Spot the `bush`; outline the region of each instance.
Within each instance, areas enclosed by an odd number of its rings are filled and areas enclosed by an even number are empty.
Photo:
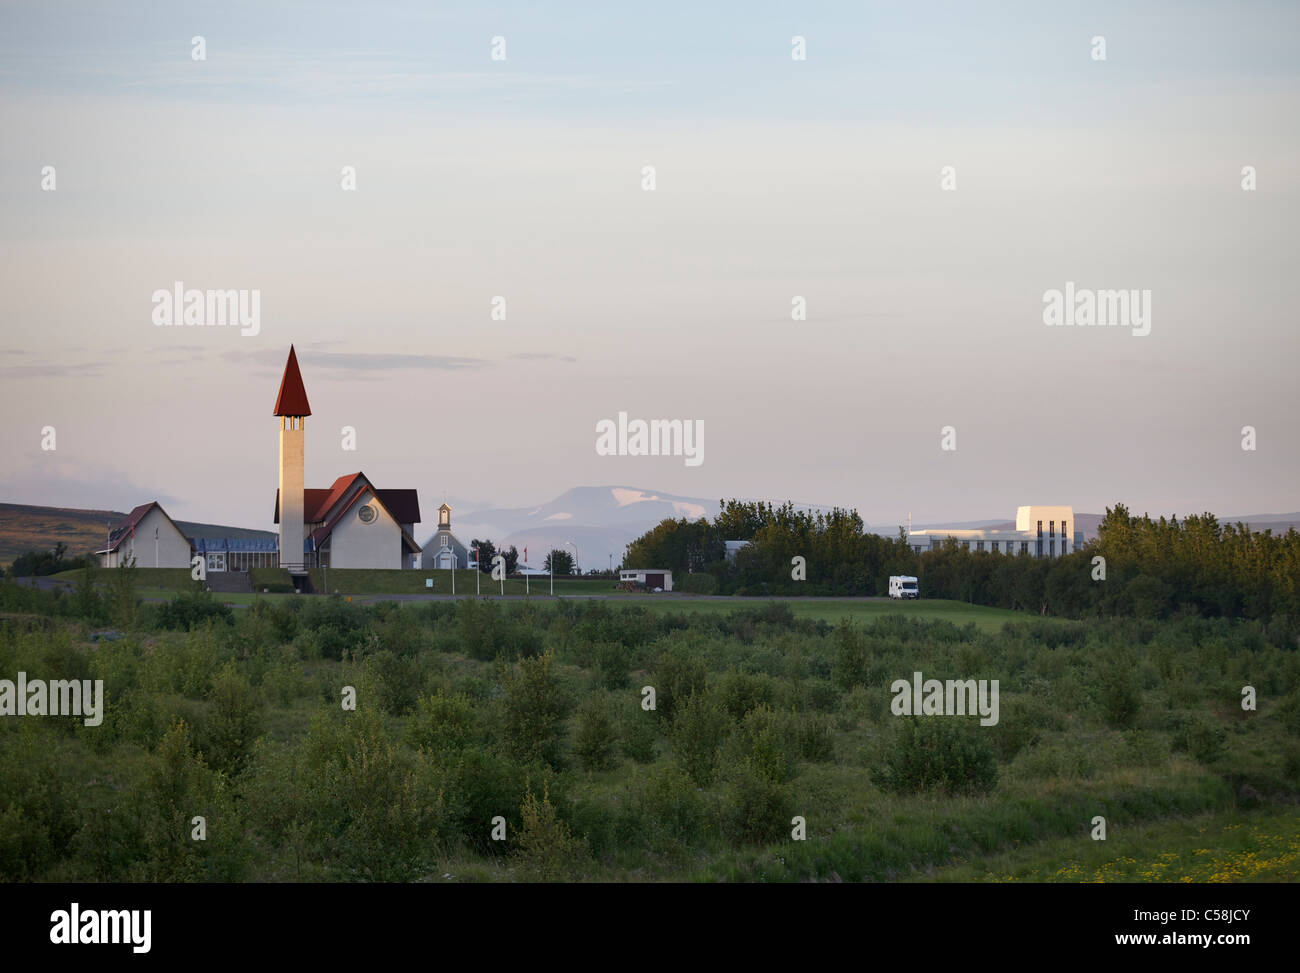
[[[204,718],[198,732],[198,744],[209,766],[233,776],[243,770],[254,743],[262,733],[264,701],[261,694],[250,683],[247,677],[236,670],[233,662],[228,662],[214,677],[210,699],[210,709]]]
[[[414,713],[407,722],[404,739],[414,749],[427,749],[433,754],[450,755],[469,745],[477,735],[477,719],[473,701],[464,694],[447,695],[440,689],[432,696],[419,696]]]
[[[579,875],[590,858],[586,841],[573,837],[567,824],[558,817],[545,789],[540,802],[530,789],[520,808],[521,825],[513,860],[521,877],[530,882],[552,882],[573,879]]]
[[[437,834],[445,824],[442,781],[425,758],[399,749],[389,742],[377,710],[363,708],[353,713],[329,712],[314,718],[306,740],[309,772],[303,780],[308,811],[308,837],[328,868],[348,878],[383,882],[410,881],[425,875],[435,858]]]
[[[721,820],[723,835],[736,844],[765,844],[775,842],[789,834],[793,805],[792,798],[787,787],[774,781],[763,772],[743,763],[731,776],[724,793]]]
[[[580,763],[584,769],[597,771],[606,769],[614,764],[614,725],[610,716],[608,700],[602,695],[591,694],[584,699],[578,710],[575,749]]]
[[[680,766],[698,786],[707,787],[712,783],[717,769],[721,748],[726,738],[729,722],[726,713],[711,694],[706,691],[691,693],[680,705],[673,721],[671,736],[673,751]]]
[[[218,601],[208,591],[193,591],[178,596],[158,606],[156,620],[159,627],[184,631],[203,626],[210,620],[231,626],[234,621],[231,607]]]
[[[1137,678],[1136,654],[1131,650],[1120,647],[1114,647],[1093,657],[1093,676],[1098,694],[1098,700],[1107,723],[1115,729],[1128,729],[1134,725],[1141,707],[1141,694]]]
[[[1172,736],[1171,743],[1174,750],[1187,752],[1200,763],[1208,764],[1217,759],[1225,750],[1227,731],[1223,726],[1203,718],[1185,719]]]
[[[628,651],[620,642],[598,642],[592,649],[593,680],[597,686],[609,690],[617,690],[625,688],[628,682]]]
[[[707,671],[704,660],[681,648],[675,647],[661,654],[657,662],[653,684],[656,690],[656,710],[663,718],[672,720],[678,704],[694,692],[702,691],[707,681]]]
[[[841,621],[835,630],[834,636],[835,650],[832,665],[832,677],[835,684],[843,690],[850,690],[853,686],[867,682],[867,654],[865,640],[861,629],[847,618]]]
[[[560,728],[569,705],[554,671],[552,652],[548,651],[536,658],[521,658],[516,665],[505,668],[502,672],[504,724],[504,738],[507,745],[516,756],[525,763],[541,759],[556,769],[560,764]]]
[[[937,792],[949,794],[980,794],[989,792],[996,786],[997,768],[993,750],[968,721],[945,717],[901,717],[894,741],[886,747],[882,766],[871,773],[873,781],[884,790],[902,794]]]
[[[688,844],[698,840],[706,829],[708,814],[703,798],[689,777],[679,769],[666,765],[652,769],[640,789],[639,798],[642,809],[653,822],[656,830],[663,839],[673,843]]]
[[[685,593],[701,595],[712,595],[716,593],[718,588],[717,579],[711,574],[703,572],[695,572],[682,575],[677,578],[674,585],[675,590]]]
[[[748,712],[729,741],[728,754],[730,764],[746,763],[752,771],[776,783],[785,783],[792,779],[796,771],[799,747],[798,731],[793,718],[774,712],[764,704]]]
[[[640,705],[634,702],[621,710],[618,724],[621,748],[624,755],[635,762],[643,764],[650,763],[656,758],[658,733],[656,722],[652,714],[641,709]]]

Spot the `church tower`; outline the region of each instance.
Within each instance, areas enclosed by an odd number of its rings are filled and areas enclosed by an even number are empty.
[[[304,569],[304,437],[305,417],[311,414],[295,351],[291,344],[274,411],[280,422],[279,441],[279,541],[280,567],[301,573]]]

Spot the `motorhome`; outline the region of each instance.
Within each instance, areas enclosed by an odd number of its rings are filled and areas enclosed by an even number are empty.
[[[891,576],[889,582],[889,598],[894,599],[919,599],[919,590],[917,578],[912,576]]]

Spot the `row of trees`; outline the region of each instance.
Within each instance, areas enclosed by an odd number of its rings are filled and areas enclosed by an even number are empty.
[[[727,500],[713,520],[665,520],[628,546],[626,563],[668,567],[682,579],[674,586],[682,590],[741,594],[832,595],[885,595],[891,574],[917,575],[924,596],[1068,616],[1123,615],[1157,618],[1186,613],[1205,617],[1300,618],[1300,533],[1252,532],[1246,524],[1223,525],[1211,513],[1179,520],[1135,515],[1121,504],[1108,508],[1097,538],[1068,556],[1048,560],[971,551],[955,540],[917,555],[901,531],[896,538],[864,533],[864,522],[853,509],[813,513],[784,505]],[[725,541],[750,541],[728,561]]]
[[[507,549],[498,550],[493,541],[489,539],[481,540],[476,538],[471,541],[470,552],[477,550],[478,568],[483,573],[491,573],[494,556],[500,554],[505,560],[506,571],[509,576],[515,572],[520,556],[516,546],[512,545]],[[552,571],[556,574],[567,575],[573,574],[575,570],[575,562],[572,554],[564,550],[551,550],[546,556],[543,563],[543,570]]]
[[[15,578],[20,577],[47,576],[64,571],[85,567],[88,559],[84,556],[67,558],[68,548],[65,542],[59,541],[52,551],[48,550],[40,551],[30,550],[16,557],[8,569],[8,575]],[[4,569],[0,569],[1,577]]]

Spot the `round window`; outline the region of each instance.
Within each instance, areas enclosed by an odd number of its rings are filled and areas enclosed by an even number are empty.
[[[358,517],[362,523],[368,524],[373,522],[376,518],[376,511],[374,507],[368,504],[360,507],[358,511]]]

